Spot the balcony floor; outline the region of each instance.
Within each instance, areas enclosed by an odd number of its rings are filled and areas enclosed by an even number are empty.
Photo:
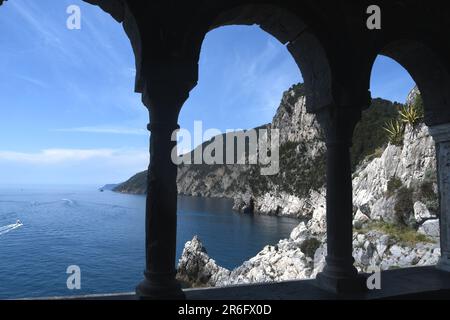
[[[303,280],[274,283],[252,284],[218,288],[208,288],[186,289],[184,290],[187,300],[330,300],[341,299],[364,300],[387,299],[450,299],[450,273],[439,270],[431,266],[391,270],[382,272],[381,277],[381,290],[374,290],[363,293],[355,294],[337,295],[323,290],[318,287],[315,280]],[[135,300],[136,296],[132,293],[122,293],[124,294],[92,295],[73,297],[54,297],[49,299],[72,299],[95,300]]]
[[[370,290],[364,293],[341,295],[337,295],[323,290],[318,287],[315,280],[311,280],[291,281],[279,283],[247,285],[222,288],[198,289],[190,289],[185,291],[187,298],[192,300],[203,299],[211,300],[220,299],[243,299],[298,300],[322,300],[345,299],[365,300],[380,299],[412,298],[419,297],[439,298],[450,299],[450,273],[438,270],[433,267],[421,267],[419,268],[413,268],[392,270],[386,271],[381,274],[381,290]]]

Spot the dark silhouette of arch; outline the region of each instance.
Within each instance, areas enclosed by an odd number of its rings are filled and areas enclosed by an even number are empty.
[[[305,86],[307,90],[306,105],[308,111],[314,112],[332,103],[331,84],[331,68],[324,48],[319,38],[306,24],[302,18],[284,7],[271,4],[249,4],[247,5],[230,6],[226,8],[222,8],[209,18],[204,28],[202,37],[198,40],[202,43],[203,39],[207,32],[223,26],[236,25],[257,25],[264,31],[270,34],[287,47],[295,61],[303,77]]]
[[[434,125],[450,122],[450,75],[449,70],[443,62],[438,54],[421,42],[405,40],[401,40],[391,43],[382,50],[381,54],[391,58],[396,61],[408,71],[416,83],[420,91],[423,98],[425,110],[425,122],[429,125]]]
[[[173,144],[171,133],[178,128],[178,115],[182,106],[197,83],[199,55],[204,37],[212,29],[229,24],[257,24],[287,46],[301,70],[309,95],[307,99],[308,110],[321,115],[327,138],[327,256],[326,265],[317,282],[321,287],[333,293],[358,292],[364,289],[363,279],[358,276],[352,255],[352,189],[349,150],[353,129],[360,117],[361,110],[369,105],[370,74],[377,55],[382,54],[392,58],[407,69],[421,90],[426,110],[426,122],[431,128],[437,144],[442,146],[439,161],[443,175],[441,181],[441,229],[449,236],[441,240],[443,270],[450,271],[450,240],[448,166],[450,159],[447,152],[450,142],[450,44],[448,44],[450,7],[446,1],[379,0],[378,4],[382,9],[382,29],[370,30],[366,25],[366,9],[372,2],[368,0],[357,1],[261,0],[257,3],[251,0],[217,0],[213,1],[161,0],[149,1],[127,0],[83,0],[89,3],[98,5],[122,24],[133,45],[136,61],[136,91],[142,93],[143,101],[150,113],[151,147],[146,214],[146,265],[145,276],[136,291],[140,298],[184,298],[184,294],[175,278],[176,201],[177,197],[176,174],[178,168],[169,160]]]
[[[436,125],[450,122],[450,69],[447,63],[439,54],[424,43],[416,40],[400,40],[390,42],[372,56],[366,70],[362,70],[363,79],[369,88],[370,86],[370,77],[373,69],[373,65],[378,54],[391,58],[407,70],[417,85],[421,93],[424,102],[425,112],[425,123],[428,125]]]

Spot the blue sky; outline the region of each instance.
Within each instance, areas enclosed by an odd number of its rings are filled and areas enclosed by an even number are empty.
[[[98,8],[77,0],[11,0],[0,7],[0,148],[0,184],[101,184],[121,181],[146,168],[148,160],[148,134],[145,130],[149,115],[134,90],[135,67],[132,49],[121,25]],[[230,129],[249,128],[270,122],[278,106],[283,92],[293,84],[302,81],[301,75],[287,49],[275,39],[255,26],[230,26],[211,31],[207,36],[202,48],[198,86],[193,90],[180,115],[180,126],[192,130],[194,121],[202,119],[204,128]],[[403,68],[388,58],[380,57],[376,62],[372,76],[372,96],[403,102],[414,83]],[[73,4],[81,6],[81,30],[66,29],[67,7]]]

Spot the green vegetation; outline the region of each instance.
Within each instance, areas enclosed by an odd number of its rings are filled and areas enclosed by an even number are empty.
[[[418,109],[416,105],[417,104],[411,104],[400,109],[399,114],[400,118],[403,123],[408,124],[414,127],[422,121],[423,117],[423,111]]]
[[[428,169],[425,174],[424,180],[418,183],[412,183],[411,187],[406,187],[398,177],[393,177],[388,181],[386,195],[388,197],[396,196],[396,201],[394,209],[398,222],[404,225],[411,224],[411,216],[414,211],[414,203],[417,201],[424,203],[427,208],[432,212],[436,214],[439,212],[439,203],[437,194],[435,193],[436,173],[434,170]]]
[[[399,189],[403,186],[402,182],[399,178],[394,176],[388,181],[387,186],[387,196],[391,196]]]
[[[309,159],[304,156],[307,149],[306,143],[286,142],[280,146],[279,153],[279,162],[280,171],[277,175],[265,176],[260,174],[259,166],[252,167],[249,173],[248,180],[254,194],[263,194],[271,190],[275,184],[279,191],[294,194],[300,197],[307,196],[311,190],[319,190],[325,183],[325,178],[326,163],[325,152],[320,153],[315,159]]]
[[[300,247],[301,250],[307,257],[314,258],[314,255],[316,251],[320,246],[321,245],[321,241],[313,237],[308,239],[304,240]]]
[[[387,135],[389,142],[394,145],[401,146],[403,142],[404,131],[406,125],[410,125],[415,128],[418,124],[423,122],[424,116],[424,112],[423,101],[421,95],[417,95],[417,96],[411,104],[398,108],[397,115],[392,119],[385,121],[383,128]]]
[[[402,186],[397,192],[396,203],[394,209],[396,215],[399,223],[404,223],[402,224],[407,225],[409,217],[413,211],[414,202],[413,199],[413,189]]]
[[[434,170],[428,169],[425,173],[424,180],[416,187],[416,191],[414,195],[415,199],[424,203],[429,210],[435,214],[439,214],[439,200],[435,190],[434,186],[437,182],[437,175]]]
[[[386,131],[388,139],[390,143],[397,146],[401,146],[403,144],[404,132],[405,128],[404,123],[397,119],[393,119],[386,122],[384,127],[382,128]]]
[[[419,187],[419,194],[420,198],[430,199],[431,198],[435,198],[436,194],[434,192],[434,188],[432,182],[426,181],[427,182],[422,182]]]
[[[375,149],[374,153],[367,156],[366,159],[369,161],[371,161],[382,156],[385,149],[384,147],[379,147]]]
[[[414,229],[409,227],[396,225],[383,222],[372,222],[365,227],[362,232],[366,233],[372,230],[376,230],[383,233],[388,235],[397,243],[404,245],[409,245],[414,246],[419,243],[433,243],[433,241],[424,235],[419,233]]]
[[[355,129],[353,137],[353,144],[351,150],[351,157],[353,170],[365,159],[372,159],[381,156],[381,155],[389,141],[383,128],[383,125],[388,121],[395,119],[398,115],[398,110],[401,105],[399,104],[377,98],[379,99],[373,99],[370,107],[362,113],[362,117]]]
[[[401,267],[397,265],[392,265],[387,269],[390,270],[394,270],[401,269]]]
[[[137,194],[142,194],[146,193],[147,179],[147,171],[143,171],[135,175],[125,182],[119,185],[113,189],[113,191],[126,193]]]
[[[412,104],[407,106],[378,98],[372,100],[371,106],[363,112],[361,120],[355,129],[353,137],[353,145],[351,151],[352,156],[351,160],[353,169],[365,159],[371,160],[380,156],[389,142],[394,145],[401,146],[403,143],[405,125],[408,124],[415,126],[423,121],[423,102],[422,98],[419,94]]]
[[[306,95],[306,91],[305,87],[303,83],[297,83],[299,84],[295,84],[287,91],[290,91],[294,93],[292,96],[288,96],[288,100],[286,105],[285,103],[285,106],[289,105],[293,105],[297,102],[299,98]]]
[[[417,95],[413,103],[413,106],[416,111],[422,116],[423,119],[424,115],[424,105],[422,96],[420,95],[421,94]]]

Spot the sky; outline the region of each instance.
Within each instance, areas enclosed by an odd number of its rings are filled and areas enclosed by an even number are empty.
[[[121,25],[99,8],[77,0],[14,0],[3,3],[0,10],[0,184],[22,185],[29,184],[80,184],[99,185],[124,181],[137,172],[145,170],[148,164],[148,113],[141,101],[140,94],[134,93],[135,63],[131,45]],[[209,32],[202,46],[198,85],[192,91],[181,112],[179,122],[181,127],[192,131],[195,121],[203,121],[203,129],[216,128],[220,130],[252,128],[270,122],[278,106],[284,91],[294,84],[302,81],[301,73],[285,46],[256,26],[227,26]],[[402,102],[415,84],[405,69],[389,58],[379,57],[374,65],[371,83],[372,96]],[[69,5],[78,5],[81,10],[81,30],[69,30],[65,24],[69,16],[66,11]]]

